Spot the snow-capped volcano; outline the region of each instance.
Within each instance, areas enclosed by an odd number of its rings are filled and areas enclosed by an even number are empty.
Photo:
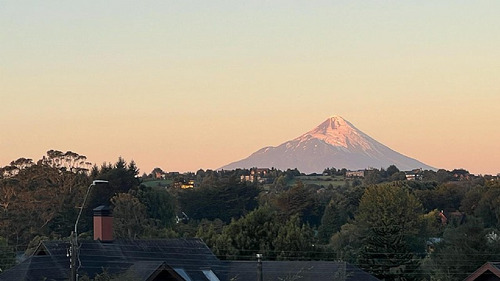
[[[374,149],[371,143],[375,141],[354,127],[351,123],[339,116],[333,116],[322,123],[312,130],[295,139],[302,143],[308,140],[313,139],[321,140],[330,145],[348,149],[356,149],[360,148],[364,150]]]
[[[395,165],[401,170],[409,170],[417,168],[429,169],[433,168],[419,161],[401,154],[378,142],[362,132],[340,116],[332,116],[310,131],[294,139],[275,147],[266,147],[261,149],[244,159],[227,165],[221,168],[227,170],[239,168],[266,167],[272,167],[283,170],[296,168],[300,171],[306,173],[321,172],[326,168],[332,167],[353,170],[363,169],[371,167],[378,168],[386,168],[391,165]]]

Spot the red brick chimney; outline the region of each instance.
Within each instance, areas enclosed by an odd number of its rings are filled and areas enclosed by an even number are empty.
[[[93,208],[94,217],[93,215],[94,229],[94,240],[99,240],[103,242],[109,242],[113,240],[113,221],[112,212],[111,208],[107,206],[102,205],[94,209]]]

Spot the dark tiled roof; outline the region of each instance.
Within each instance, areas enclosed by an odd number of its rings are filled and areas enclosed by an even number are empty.
[[[179,280],[183,280],[182,277],[177,274],[174,269],[173,269],[164,262],[154,261],[137,261],[124,273],[124,277],[131,280],[148,280],[148,278],[156,277],[164,271],[169,272],[169,276],[175,275]]]
[[[7,270],[2,274],[0,276],[0,280],[14,280],[25,281],[48,280],[69,280],[69,262],[65,265],[58,263],[57,259],[51,256],[33,256],[16,266],[12,268]]]
[[[212,271],[222,281],[236,280],[241,281],[255,281],[257,276],[257,261],[219,261],[201,239],[168,239],[166,240],[134,240],[106,242],[94,241],[80,241],[79,257],[80,263],[79,271],[80,276],[86,275],[92,278],[105,270],[112,275],[118,275],[138,280],[183,280],[186,273],[191,281],[209,281],[203,271]],[[377,281],[374,277],[351,265],[341,262],[311,261],[263,261],[263,281],[288,280],[316,281],[329,280],[356,281]],[[23,262],[0,275],[0,280],[30,281],[47,280],[68,280],[70,272],[70,263],[68,255],[69,242],[53,241],[47,241],[41,243],[34,255]]]
[[[262,263],[263,281],[285,280],[310,281],[330,280],[355,281],[377,281],[380,280],[354,266],[344,262],[314,261],[265,261]],[[255,261],[251,262],[245,261],[229,261],[225,262],[226,270],[224,273],[226,280],[251,281],[257,280],[257,264]]]
[[[182,268],[191,276],[192,280],[206,280],[200,268],[210,268],[215,271],[220,266],[220,262],[200,239],[168,239],[166,240],[134,240],[106,242],[94,241],[80,241],[79,256],[80,260],[79,275],[85,274],[92,278],[104,270],[111,274],[121,274],[132,271],[141,276],[145,276],[149,272],[154,272],[164,263],[173,268]],[[70,261],[67,253],[70,246],[69,242],[53,241],[46,241],[41,244],[34,255],[24,262],[0,275],[0,280],[43,280],[44,276],[51,280],[67,280],[69,276]]]

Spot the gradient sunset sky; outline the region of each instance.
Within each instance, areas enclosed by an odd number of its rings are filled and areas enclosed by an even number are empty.
[[[496,174],[500,172],[500,1],[463,1],[459,0],[427,1],[222,1],[212,0],[188,1],[4,1],[0,1],[0,162],[3,167],[19,157],[39,159],[49,150],[73,151],[86,156],[92,163],[115,162],[120,155],[128,161],[134,159],[143,174],[158,166],[166,171],[195,171],[199,169],[214,169],[243,158],[265,146],[276,146],[313,128],[332,115],[339,115],[376,140],[401,153],[438,168],[464,168],[475,174]]]

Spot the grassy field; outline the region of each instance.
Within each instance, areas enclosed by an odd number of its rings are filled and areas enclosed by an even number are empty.
[[[152,187],[164,187],[169,186],[174,182],[171,180],[158,180],[154,179],[156,180],[147,180],[142,182],[145,186]]]
[[[343,176],[299,176],[294,178],[294,180],[290,182],[290,185],[294,185],[299,179],[304,185],[312,184],[325,187],[329,186],[330,184],[334,187],[339,187],[344,185],[345,184],[345,180]]]

